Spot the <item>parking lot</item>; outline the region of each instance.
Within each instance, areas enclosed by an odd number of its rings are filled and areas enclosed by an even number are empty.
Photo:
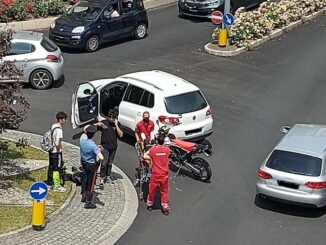
[[[152,243],[181,244],[274,244],[319,244],[323,239],[323,231],[326,224],[324,210],[305,209],[271,202],[255,202],[256,172],[261,163],[282,135],[279,131],[280,126],[298,123],[325,123],[326,113],[325,59],[326,17],[322,16],[311,23],[306,24],[274,41],[265,44],[257,50],[232,58],[223,58],[210,56],[203,51],[203,46],[209,41],[213,26],[210,22],[178,18],[175,4],[165,8],[149,11],[150,28],[148,37],[143,40],[135,41],[128,39],[106,45],[98,52],[92,53],[64,50],[65,68],[65,79],[58,82],[53,89],[42,91],[26,88],[24,91],[31,105],[27,120],[23,123],[21,130],[41,134],[45,132],[54,118],[56,110],[64,110],[70,114],[71,106],[71,96],[76,84],[84,81],[112,77],[136,71],[158,69],[175,74],[186,79],[200,87],[213,109],[214,125],[214,133],[209,139],[213,145],[214,155],[208,159],[213,172],[212,183],[202,183],[184,176],[172,177],[170,184],[171,214],[167,219],[159,213],[150,213],[145,210],[145,205],[140,204],[138,216],[129,230],[117,244],[148,244]],[[120,142],[116,160],[118,166],[133,180],[137,160],[132,145]],[[69,124],[65,129],[65,140],[78,145],[71,137],[74,133]]]

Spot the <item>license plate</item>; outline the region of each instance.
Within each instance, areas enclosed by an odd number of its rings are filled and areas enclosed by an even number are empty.
[[[299,187],[299,185],[298,184],[282,181],[278,181],[279,186],[282,186],[293,189],[298,189]]]

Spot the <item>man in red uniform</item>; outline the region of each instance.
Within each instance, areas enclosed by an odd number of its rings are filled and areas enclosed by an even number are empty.
[[[143,114],[143,119],[137,123],[135,130],[135,135],[137,143],[138,142],[143,142],[144,138],[141,136],[144,135],[146,140],[151,140],[151,134],[154,130],[154,123],[151,119],[150,121],[150,113],[147,111],[146,110]]]
[[[149,187],[149,192],[147,200],[147,208],[150,212],[153,208],[155,194],[157,187],[160,187],[161,197],[162,212],[166,215],[168,215],[170,210],[168,202],[168,182],[169,162],[170,148],[164,145],[164,135],[159,135],[157,139],[158,144],[152,147],[145,155],[145,159],[150,159],[150,163],[149,168],[151,172],[151,177]]]

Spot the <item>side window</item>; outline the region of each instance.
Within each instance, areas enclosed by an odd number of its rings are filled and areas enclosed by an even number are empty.
[[[103,14],[106,19],[114,19],[120,17],[120,12],[119,7],[117,3],[110,5],[109,5],[105,10]]]
[[[154,106],[154,94],[151,93],[147,91],[146,90],[143,94],[143,95],[140,101],[140,105],[151,108],[155,107]]]
[[[139,106],[143,93],[146,92],[142,89],[133,85],[130,85],[127,92],[124,100],[127,102],[133,103],[134,104],[138,104]]]
[[[142,0],[134,0],[135,5],[137,8],[140,7],[144,7],[143,2]]]
[[[123,13],[127,13],[133,10],[134,10],[134,5],[132,0],[123,0],[122,3],[122,9]]]
[[[35,46],[31,44],[27,43],[17,42],[15,43],[11,43],[10,54],[11,55],[15,55],[31,53],[35,51]]]

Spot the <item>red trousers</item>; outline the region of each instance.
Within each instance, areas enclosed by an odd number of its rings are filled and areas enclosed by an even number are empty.
[[[147,204],[148,206],[152,206],[154,203],[155,193],[157,188],[160,187],[161,197],[161,204],[164,210],[165,209],[169,209],[168,200],[168,175],[164,176],[160,176],[153,174],[152,175],[150,181],[149,187],[149,191],[147,200]]]

